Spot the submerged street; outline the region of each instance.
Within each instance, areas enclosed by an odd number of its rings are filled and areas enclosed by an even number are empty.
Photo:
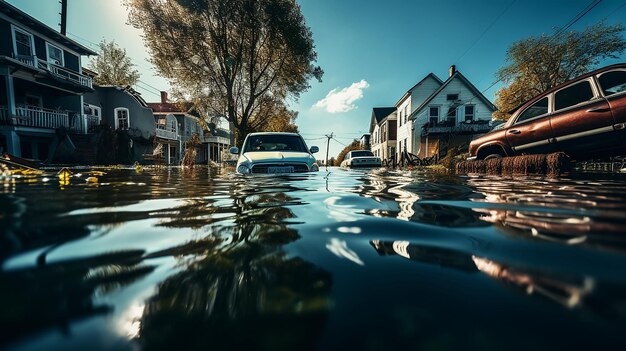
[[[25,177],[2,176],[0,191],[0,297],[1,321],[0,348],[13,350],[92,350],[321,349],[477,349],[481,350],[603,348],[626,344],[623,328],[626,323],[626,176],[618,174],[580,174],[559,178],[531,177],[459,176],[431,171],[346,170],[338,168],[307,174],[252,176],[235,175],[232,170],[199,167],[193,168],[108,168],[100,175],[73,168],[70,178],[58,178],[55,170],[43,176]]]

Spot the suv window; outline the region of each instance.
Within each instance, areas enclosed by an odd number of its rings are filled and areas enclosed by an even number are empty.
[[[352,157],[359,157],[374,156],[372,152],[370,151],[354,151],[352,152],[351,153]]]
[[[261,134],[248,137],[243,149],[243,152],[260,151],[285,151],[308,152],[303,141],[299,136],[275,134]]]
[[[626,71],[611,71],[603,74],[598,78],[602,89],[605,96],[609,96],[615,94],[626,91]]]
[[[517,123],[542,115],[547,114],[548,112],[548,97],[546,96],[538,101],[534,104],[525,110],[519,117],[516,122]]]
[[[589,81],[583,81],[569,87],[563,89],[555,93],[555,110],[559,110],[585,102],[590,100],[594,98],[594,97],[591,85]]]

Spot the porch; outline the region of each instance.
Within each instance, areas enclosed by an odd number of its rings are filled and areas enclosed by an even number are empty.
[[[70,82],[79,85],[92,89],[93,89],[93,83],[91,77],[69,70],[65,68],[46,61],[35,56],[27,56],[19,55],[14,58],[21,63],[32,68],[46,71],[53,76]]]

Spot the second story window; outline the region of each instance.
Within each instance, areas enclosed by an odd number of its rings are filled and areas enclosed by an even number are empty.
[[[451,101],[460,99],[459,98],[459,94],[447,94],[446,99],[446,100]]]
[[[17,56],[35,56],[34,44],[34,40],[33,35],[17,27],[12,26],[13,40],[13,44],[14,54]]]
[[[63,66],[64,66],[64,59],[63,50],[49,43],[46,43],[47,59],[47,61],[56,65]]]
[[[125,130],[129,129],[129,110],[126,108],[119,107],[114,109],[115,123],[115,127],[116,129]]]
[[[432,126],[436,125],[438,123],[439,119],[439,107],[430,107],[429,110],[429,124]]]
[[[475,110],[474,105],[466,105],[465,108],[465,121],[470,121],[474,120]]]

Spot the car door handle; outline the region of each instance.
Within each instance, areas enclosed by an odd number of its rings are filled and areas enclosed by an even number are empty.
[[[514,134],[519,134],[522,132],[518,130],[511,130],[507,133]]]
[[[586,110],[586,112],[607,112],[611,110],[608,108],[594,108]]]

